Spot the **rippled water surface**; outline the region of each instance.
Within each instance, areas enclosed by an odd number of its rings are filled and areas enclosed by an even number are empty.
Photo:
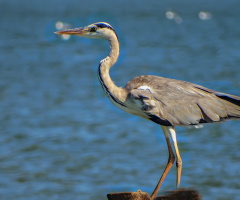
[[[1,27],[0,56],[0,199],[47,199],[51,200],[64,199],[105,200],[107,193],[142,190],[151,194],[165,166],[167,159],[167,148],[164,137],[159,126],[150,122],[122,112],[110,104],[97,79],[97,68],[99,60],[105,57],[109,50],[108,44],[103,41],[73,37],[65,41],[53,34],[57,21],[62,21],[73,27],[83,26],[98,21],[107,21],[115,28],[120,39],[121,49],[119,61],[110,73],[117,85],[123,86],[133,77],[144,74],[151,74],[189,81],[220,91],[240,96],[240,28],[239,24],[240,14],[240,2],[236,0],[222,1],[141,1],[98,1],[94,0],[84,1],[56,1],[52,0],[32,1],[2,0],[0,4],[0,23]],[[232,121],[227,123],[206,125],[199,129],[177,127],[179,146],[183,162],[182,187],[191,187],[197,189],[204,199],[237,200],[240,194],[240,136],[240,121]],[[160,191],[175,189],[175,176],[176,170],[174,166],[168,175]]]

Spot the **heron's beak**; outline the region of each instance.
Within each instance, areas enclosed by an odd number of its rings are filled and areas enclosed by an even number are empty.
[[[88,32],[86,28],[76,28],[74,29],[69,29],[55,32],[55,34],[63,34],[72,35],[76,35],[83,36],[87,34]]]

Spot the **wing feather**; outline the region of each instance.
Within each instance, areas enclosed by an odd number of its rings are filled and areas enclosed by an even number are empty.
[[[129,91],[129,97],[139,111],[138,112],[142,112],[146,115],[144,117],[150,116],[158,123],[163,121],[164,123],[167,121],[169,125],[196,125],[200,123],[216,122],[232,118],[240,118],[240,97],[217,92],[215,91],[198,85],[183,81],[154,76],[140,76],[142,77],[137,77],[130,81],[125,88]],[[156,121],[156,116],[160,121]]]

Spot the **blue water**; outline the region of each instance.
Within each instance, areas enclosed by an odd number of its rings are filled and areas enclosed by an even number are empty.
[[[151,194],[167,163],[167,149],[164,137],[159,126],[121,111],[111,105],[98,82],[97,73],[98,62],[108,54],[109,48],[107,42],[73,37],[65,41],[53,34],[56,22],[62,21],[73,27],[84,26],[97,21],[107,21],[115,28],[120,39],[120,56],[118,64],[112,69],[111,74],[117,85],[123,86],[133,77],[144,74],[151,74],[184,80],[203,85],[212,89],[240,96],[240,28],[239,24],[240,14],[240,2],[236,0],[222,1],[159,1],[111,1],[107,0],[99,1],[94,0],[84,1],[30,1],[2,0],[0,4],[0,24],[1,28],[0,53],[0,193],[0,199],[52,199],[92,199],[105,200],[107,193],[133,191],[140,189]],[[199,191],[204,199],[237,200],[240,194],[240,136],[240,121],[232,121],[227,123],[206,125],[199,129],[177,127],[178,140],[183,166],[181,186],[194,188]],[[161,191],[175,189],[176,170],[174,165],[162,186]]]

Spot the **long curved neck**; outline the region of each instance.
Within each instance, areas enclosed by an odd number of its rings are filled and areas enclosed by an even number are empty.
[[[98,71],[99,73],[99,80],[103,88],[107,94],[110,99],[120,104],[124,102],[127,96],[127,92],[123,88],[119,87],[118,88],[112,80],[109,73],[110,68],[114,65],[118,58],[119,54],[119,44],[118,39],[115,33],[114,32],[109,36],[108,40],[110,44],[111,49],[109,54],[105,59],[101,60]]]

